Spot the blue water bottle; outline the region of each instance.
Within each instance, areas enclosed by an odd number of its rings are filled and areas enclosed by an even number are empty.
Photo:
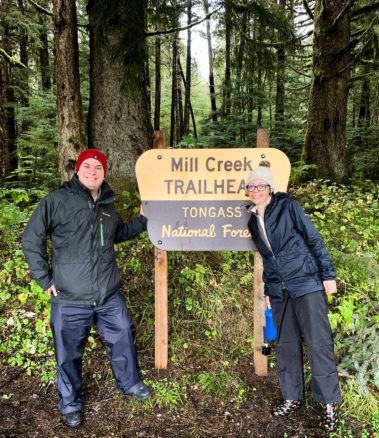
[[[274,340],[276,339],[277,333],[274,323],[272,313],[272,309],[268,307],[266,308],[265,315],[266,324],[265,331],[265,336],[267,340]]]

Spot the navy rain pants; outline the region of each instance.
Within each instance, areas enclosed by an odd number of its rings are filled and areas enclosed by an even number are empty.
[[[138,366],[135,342],[135,328],[130,319],[123,295],[119,291],[114,294],[102,305],[97,307],[88,305],[76,305],[57,303],[51,303],[51,312],[50,323],[53,335],[55,348],[55,356],[57,364],[57,380],[60,399],[59,408],[63,414],[82,410],[84,401],[82,390],[82,358],[85,345],[93,323],[96,325],[107,346],[111,365],[117,387],[122,394],[126,394],[130,388],[141,381]]]
[[[277,368],[283,399],[288,400],[302,400],[304,396],[303,362],[302,339],[306,345],[311,371],[311,385],[314,401],[322,403],[335,403],[342,400],[334,356],[334,345],[328,315],[328,303],[325,291],[320,291],[307,294],[294,299],[288,296],[288,301],[286,306],[287,291],[283,290],[284,302],[271,302],[273,317],[275,325],[278,330],[281,323],[280,333],[278,332],[279,339],[276,346],[276,352]],[[285,307],[283,319],[282,315]]]

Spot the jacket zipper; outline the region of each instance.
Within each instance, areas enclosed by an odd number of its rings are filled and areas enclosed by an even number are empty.
[[[269,242],[270,246],[268,248],[272,255],[273,261],[274,259],[274,264],[276,265],[278,274],[281,280],[282,289],[285,289],[285,285],[283,279],[283,278],[279,270],[277,263],[277,259],[272,249],[272,245],[269,239],[267,232],[267,230],[264,219],[263,220],[263,227],[264,227],[267,240]],[[257,217],[257,221],[259,220]],[[257,216],[259,215],[257,214],[256,214]]]
[[[102,248],[104,246],[104,242],[103,227],[103,220],[104,219],[100,218],[100,232],[101,244]]]

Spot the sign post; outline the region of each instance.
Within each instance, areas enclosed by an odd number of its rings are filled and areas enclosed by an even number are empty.
[[[254,353],[253,357],[255,370],[255,373],[260,376],[267,376],[267,356],[262,354],[261,348],[264,343],[264,334],[265,318],[264,314],[266,305],[265,306],[264,289],[264,283],[262,279],[263,271],[263,262],[261,256],[257,250],[254,253],[254,316],[254,323]],[[256,148],[269,148],[269,129],[257,129],[257,137]],[[266,157],[261,157],[262,161]]]
[[[168,257],[166,251],[156,247],[154,248],[155,270],[155,369],[167,369],[168,359]],[[166,142],[165,131],[154,131],[154,149],[166,149]]]

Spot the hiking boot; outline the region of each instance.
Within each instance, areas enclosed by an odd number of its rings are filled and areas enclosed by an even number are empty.
[[[330,404],[322,404],[323,409],[321,427],[328,433],[336,431],[338,427],[339,420],[338,415],[338,409],[336,405],[332,403],[328,403]]]
[[[82,418],[80,410],[75,412],[67,413],[68,414],[63,414],[63,421],[65,425],[75,428],[80,426],[82,422]]]
[[[151,393],[151,392],[148,386],[146,385],[141,381],[132,387],[127,393],[127,395],[130,395],[139,400],[145,400],[150,397]]]
[[[272,415],[275,417],[280,418],[288,416],[288,415],[297,410],[301,407],[301,400],[284,400],[282,403],[276,406],[271,411]]]

